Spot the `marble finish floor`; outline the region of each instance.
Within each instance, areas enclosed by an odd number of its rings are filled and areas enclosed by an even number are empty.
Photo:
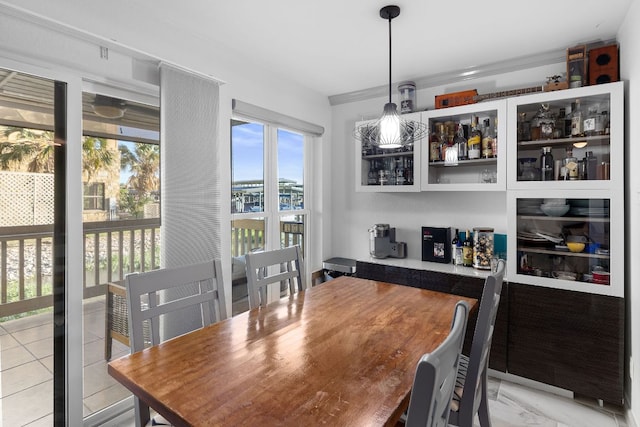
[[[606,405],[602,407],[593,399],[572,398],[547,391],[543,391],[535,386],[529,386],[503,379],[491,377],[489,386],[490,414],[493,427],[628,427],[622,408]],[[104,424],[105,426],[122,427],[135,427],[133,411],[129,411],[116,419]],[[477,418],[474,427],[479,426]]]
[[[52,426],[52,330],[50,313],[0,323],[0,426]],[[605,406],[600,408],[595,400],[566,397],[509,381],[509,378],[491,378],[489,392],[491,417],[494,427],[534,426],[553,427],[627,427],[622,408]],[[107,374],[104,356],[104,296],[85,301],[84,308],[84,376],[84,415],[87,416],[129,396],[128,392]],[[108,426],[135,426],[132,410],[104,424]],[[243,294],[235,294],[233,310],[234,314],[244,311],[249,307]],[[127,353],[129,349],[114,340],[114,357]]]

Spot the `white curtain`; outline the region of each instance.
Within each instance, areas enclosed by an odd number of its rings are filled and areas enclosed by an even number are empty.
[[[161,267],[173,267],[191,264],[221,257],[220,233],[221,193],[220,184],[218,127],[219,105],[219,84],[215,80],[162,63],[160,67],[161,191]],[[199,324],[198,313],[193,313],[194,320],[185,319],[184,313],[180,313],[179,318],[168,317],[163,324],[163,337],[168,338],[193,329]]]

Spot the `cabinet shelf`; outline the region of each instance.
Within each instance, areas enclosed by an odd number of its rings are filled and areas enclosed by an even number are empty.
[[[451,167],[475,165],[492,165],[497,164],[498,158],[494,157],[493,158],[489,158],[466,160],[458,160],[458,164],[448,164],[442,161],[438,162],[429,162],[429,168]]]
[[[402,157],[413,157],[414,154],[413,151],[405,151],[403,152],[393,152],[380,154],[368,155],[363,155],[362,158],[364,160],[369,160],[389,158]]]
[[[610,135],[595,135],[597,136],[579,137],[564,138],[552,139],[538,140],[524,141],[520,141],[516,144],[520,147],[527,148],[540,148],[546,146],[569,146],[575,143],[579,143],[586,142],[587,144],[596,142],[601,143],[610,140]]]
[[[574,257],[583,258],[596,259],[609,260],[611,255],[600,254],[596,254],[581,252],[579,253],[567,251],[563,251],[551,249],[546,249],[541,247],[523,246],[518,245],[517,249],[518,251],[543,254]]]
[[[543,215],[517,215],[517,218],[523,220],[550,221],[573,222],[587,222],[594,223],[598,222],[605,223],[610,223],[610,217],[600,217],[572,216],[562,216],[558,217]]]

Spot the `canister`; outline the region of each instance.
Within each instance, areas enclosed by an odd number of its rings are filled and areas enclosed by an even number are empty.
[[[416,84],[412,81],[406,81],[398,84],[398,89],[400,93],[400,112],[401,114],[413,112],[416,104]]]
[[[494,229],[486,227],[475,227],[473,230],[473,267],[477,269],[487,270],[491,270],[491,260],[494,255]]]

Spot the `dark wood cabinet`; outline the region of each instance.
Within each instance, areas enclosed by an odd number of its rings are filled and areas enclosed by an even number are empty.
[[[484,279],[445,273],[399,267],[358,261],[356,265],[357,276],[361,278],[383,281],[453,294],[462,296],[475,298],[480,301],[484,285]],[[493,369],[505,372],[507,368],[507,349],[508,287],[506,282],[503,286],[501,299],[496,321],[489,365]],[[469,319],[463,352],[468,354],[473,336],[477,315],[477,310]]]
[[[572,391],[576,394],[598,399],[617,405],[623,405],[624,381],[624,298],[608,296],[514,283],[504,283],[496,321],[490,357],[490,368]],[[483,279],[453,274],[392,266],[358,261],[356,268],[358,277],[411,286],[480,299],[484,284]],[[463,352],[468,354],[478,312],[470,318]]]
[[[619,405],[623,404],[624,372],[624,298],[569,291],[543,287],[509,283],[508,372],[517,375],[570,390],[576,393]]]

